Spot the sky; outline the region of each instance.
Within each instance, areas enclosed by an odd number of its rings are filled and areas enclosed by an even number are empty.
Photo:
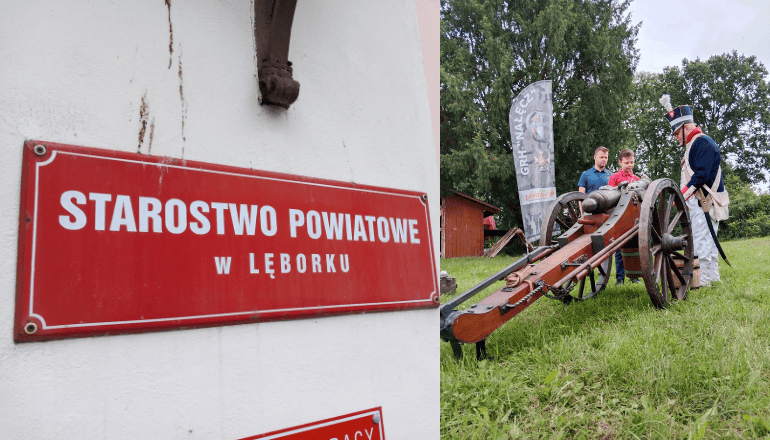
[[[640,51],[641,58],[636,70],[660,73],[667,66],[681,66],[682,59],[694,60],[699,57],[703,62],[711,56],[736,51],[744,56],[755,55],[770,72],[770,0],[634,0],[629,9],[633,25],[642,22],[636,46]]]
[[[740,55],[749,56],[754,55],[770,73],[770,0],[633,0],[629,9],[632,25],[642,22],[635,47],[641,51],[637,71],[662,73],[664,67],[673,66],[681,67],[682,59],[705,61],[713,55],[718,55],[736,50]],[[762,191],[770,191],[770,172],[765,181],[757,186]],[[764,78],[770,81],[770,74]]]

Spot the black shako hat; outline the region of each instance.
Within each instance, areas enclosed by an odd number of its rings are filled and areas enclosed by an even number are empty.
[[[670,125],[672,130],[672,134],[685,123],[694,123],[693,114],[693,106],[689,105],[684,105],[672,108],[670,101],[670,96],[667,94],[663,94],[659,101],[668,113],[665,116]]]

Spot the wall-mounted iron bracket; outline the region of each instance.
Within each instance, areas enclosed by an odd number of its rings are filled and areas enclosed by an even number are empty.
[[[255,13],[254,28],[257,49],[258,73],[258,80],[262,105],[276,105],[287,109],[298,97],[300,84],[293,79],[292,63],[288,59],[288,55],[292,24],[297,0],[255,0]]]

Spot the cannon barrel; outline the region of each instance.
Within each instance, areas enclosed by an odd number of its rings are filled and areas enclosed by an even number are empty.
[[[616,206],[619,201],[621,196],[625,190],[632,190],[636,191],[640,199],[643,199],[644,194],[651,181],[647,176],[637,181],[627,184],[627,186],[611,187],[605,186],[598,190],[591,193],[582,203],[582,207],[583,211],[591,214],[604,213]]]
[[[587,199],[582,202],[582,208],[584,212],[593,214],[605,212],[617,205],[621,195],[621,191],[616,187],[602,187],[602,189],[592,192]]]

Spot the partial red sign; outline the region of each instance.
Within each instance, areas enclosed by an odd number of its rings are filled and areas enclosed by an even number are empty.
[[[69,337],[231,324],[359,312],[434,307],[439,303],[427,197],[422,193],[223,166],[176,159],[27,140],[23,151],[15,338],[17,342]]]
[[[242,440],[272,440],[276,439],[285,440],[385,440],[381,406],[371,409],[362,411],[290,428],[241,439]]]

